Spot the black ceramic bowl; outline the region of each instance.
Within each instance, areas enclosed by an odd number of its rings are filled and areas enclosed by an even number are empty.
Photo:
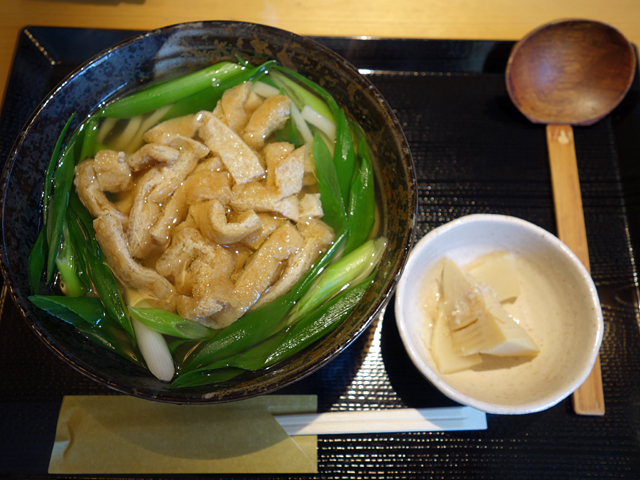
[[[8,159],[3,173],[1,198],[2,224],[2,270],[13,299],[35,334],[70,365],[89,377],[120,392],[154,400],[178,403],[211,403],[238,400],[271,392],[302,378],[322,367],[358,337],[387,304],[402,270],[410,247],[416,202],[416,182],[414,169],[408,146],[395,115],[373,85],[346,61],[328,49],[310,39],[270,27],[238,22],[197,22],[166,27],[122,42],[89,61],[66,78],[38,108],[25,126]],[[103,103],[152,81],[160,81],[186,74],[223,59],[235,60],[237,56],[256,64],[275,59],[324,86],[364,129],[377,159],[376,176],[383,198],[383,230],[389,241],[376,281],[350,316],[333,332],[297,355],[262,371],[245,374],[227,382],[209,386],[173,390],[146,371],[88,341],[67,324],[34,307],[28,300],[27,257],[39,231],[39,203],[42,192],[45,169],[58,135],[67,119],[74,111],[81,120]]]

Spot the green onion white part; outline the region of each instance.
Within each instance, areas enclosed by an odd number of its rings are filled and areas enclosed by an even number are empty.
[[[313,135],[308,125],[302,116],[300,111],[294,102],[291,102],[291,116],[295,124],[298,131],[301,135],[305,143],[309,144],[309,145],[313,144]]]
[[[135,333],[140,351],[151,373],[159,379],[163,381],[171,381],[174,375],[175,371],[173,359],[163,335],[151,329],[132,317],[131,320]]]
[[[278,89],[261,81],[254,82],[252,87],[254,92],[258,95],[264,98],[268,98],[279,94],[280,92]]]
[[[335,142],[336,130],[336,125],[327,118],[308,105],[305,105],[302,110],[301,113],[302,118],[325,134],[328,139],[332,144]]]

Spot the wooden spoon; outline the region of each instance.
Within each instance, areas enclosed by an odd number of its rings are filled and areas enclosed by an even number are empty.
[[[572,125],[583,126],[591,125],[611,112],[624,97],[631,85],[635,69],[635,56],[631,45],[619,31],[603,23],[583,20],[561,20],[543,26],[531,32],[514,46],[507,65],[506,74],[507,90],[515,106],[532,122],[547,125],[546,130],[558,236],[579,258],[589,270],[589,258],[573,135]],[[580,388],[575,391],[572,398],[575,413],[583,415],[603,415],[605,411],[599,358],[597,360],[591,374]]]

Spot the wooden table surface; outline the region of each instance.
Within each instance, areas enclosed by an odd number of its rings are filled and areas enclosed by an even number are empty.
[[[640,44],[640,0],[3,0],[0,12],[0,91],[3,97],[15,47],[20,30],[27,26],[54,26],[146,30],[183,22],[201,20],[237,20],[266,24],[304,35],[351,36],[368,36],[394,38],[471,39],[516,40],[540,25],[559,18],[583,18],[603,21],[617,28],[633,43]]]

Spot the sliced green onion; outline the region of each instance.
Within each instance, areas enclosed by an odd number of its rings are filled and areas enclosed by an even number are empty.
[[[323,221],[329,225],[336,232],[343,232],[346,222],[346,212],[343,198],[341,193],[336,170],[331,154],[327,147],[325,142],[317,132],[313,142],[313,156],[316,169],[317,183],[324,214]]]
[[[178,338],[191,340],[209,338],[215,336],[218,332],[199,323],[192,321],[186,320],[177,315],[161,309],[147,308],[136,308],[129,305],[128,309],[131,316],[151,329],[163,334]]]
[[[90,325],[95,325],[106,316],[102,303],[95,297],[77,297],[34,295],[28,298],[35,305],[44,310],[59,318],[64,316],[69,310],[81,318]]]
[[[84,228],[87,232],[93,233],[93,218],[89,212],[86,208],[82,203],[75,189],[71,191],[69,203],[70,207],[69,215],[76,215],[81,222]],[[91,240],[92,247],[97,247],[97,241],[94,236]]]
[[[243,67],[237,64],[226,62],[221,62],[193,73],[165,82],[148,87],[143,90],[122,98],[106,106],[101,114],[106,117],[117,118],[129,118],[149,112],[166,105],[174,103],[222,81],[242,71]]]
[[[225,373],[219,374],[214,374],[214,372],[226,372],[230,373],[229,368],[239,369],[238,374],[248,370],[257,370],[263,367],[265,361],[274,350],[283,340],[287,334],[287,330],[283,329],[257,345],[242,353],[227,357],[214,363],[186,373],[181,375],[171,384],[171,388],[181,388],[187,386],[200,385],[216,383],[230,379]]]
[[[93,289],[93,285],[87,271],[86,265],[83,257],[81,253],[81,248],[75,244],[74,237],[69,228],[70,222],[76,221],[77,215],[73,208],[73,199],[76,198],[78,203],[80,201],[77,197],[75,190],[71,192],[70,201],[70,207],[67,213],[66,223],[66,227],[68,234],[68,239],[73,251],[74,265],[74,269],[79,278],[84,286],[85,292]]]
[[[349,199],[351,182],[352,182],[355,169],[355,165],[356,157],[353,143],[353,139],[346,115],[342,109],[339,109],[335,112],[336,116],[336,129],[334,159],[335,167],[342,197],[346,203]]]
[[[241,352],[256,344],[276,330],[278,325],[293,303],[285,296],[271,302],[263,307],[248,313],[224,329],[215,337],[206,344],[184,368],[184,372],[188,372]]]
[[[349,126],[352,133],[353,139],[353,144],[358,146],[358,150],[357,152],[360,156],[365,154],[359,150],[360,145],[362,140],[366,138],[366,134],[360,124],[354,120],[348,117]],[[369,151],[367,155],[371,159],[371,154]],[[365,140],[365,145],[367,141]]]
[[[62,236],[63,238],[62,247],[56,259],[56,265],[60,274],[60,288],[66,296],[73,297],[79,297],[84,294],[85,290],[84,286],[77,272],[76,259],[69,232],[66,218],[63,223]]]
[[[48,247],[47,258],[47,267],[46,282],[49,283],[53,275],[56,257],[61,246],[61,236],[64,220],[68,206],[69,196],[73,181],[76,151],[76,132],[71,138],[60,157],[58,164],[53,176],[53,203],[50,209],[46,220],[47,226],[47,243]]]
[[[53,185],[52,181],[54,172],[59,160],[60,150],[64,141],[64,138],[69,127],[75,116],[74,112],[68,120],[62,130],[54,147],[45,175],[43,199],[43,217],[45,222],[47,221],[48,217],[49,204],[52,198],[52,193]]]
[[[290,117],[286,122],[283,128],[276,131],[275,134],[276,141],[281,142],[287,142],[293,144],[295,148],[296,148],[304,144],[304,142],[301,138],[295,124]]]
[[[350,188],[350,193],[349,204],[347,214],[347,222],[349,235],[345,247],[345,254],[350,252],[367,240],[375,223],[375,190],[373,169],[368,154],[366,141],[363,137],[358,148],[358,152],[364,152],[360,159],[360,164]]]
[[[351,312],[360,301],[372,283],[374,275],[369,275],[368,281],[363,281],[343,291],[329,302],[302,319],[291,328],[282,342],[269,356],[264,362],[263,367],[269,366],[294,354],[326,335],[336,328]]]
[[[373,240],[374,244],[371,262],[368,266],[361,271],[359,275],[349,282],[352,285],[356,285],[363,281],[376,269],[379,264],[386,249],[388,242],[387,237],[381,236]]]
[[[276,61],[267,61],[261,65],[254,67],[244,66],[226,76],[221,76],[218,82],[214,83],[209,87],[205,88],[175,102],[167,113],[163,116],[162,121],[198,112],[204,110],[212,111],[216,107],[217,103],[222,96],[225,90],[247,81],[260,78]]]
[[[57,217],[58,211],[54,216],[51,211],[52,203],[52,191],[54,187],[54,176],[57,163],[58,164],[60,152],[67,131],[75,115],[75,113],[70,116],[57,140],[45,173],[42,216],[43,216],[43,224],[29,255],[27,269],[31,291],[33,293],[37,293],[42,274],[45,269],[47,270],[47,283],[51,278],[48,272],[53,271],[57,249],[53,249],[49,247],[50,237],[55,235],[55,228],[49,223]],[[49,262],[48,253],[50,250],[54,250],[54,257]]]
[[[33,296],[30,299],[37,307],[74,326],[79,333],[91,341],[107,349],[139,366],[144,367],[144,363],[138,356],[125,332],[107,315],[100,301],[94,297]]]
[[[95,155],[96,138],[98,133],[99,117],[95,116],[92,116],[84,122],[81,127],[84,131],[84,136],[80,155],[78,159],[78,163]]]
[[[69,229],[75,250],[92,283],[94,291],[99,297],[109,315],[117,321],[127,333],[135,346],[135,336],[127,310],[115,277],[103,258],[103,254],[95,239],[95,235],[92,227],[88,228],[80,216],[74,215],[69,222]]]

